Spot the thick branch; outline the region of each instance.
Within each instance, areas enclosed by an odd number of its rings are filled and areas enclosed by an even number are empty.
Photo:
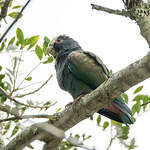
[[[56,127],[61,129],[65,131],[69,129],[81,121],[87,118],[97,111],[110,103],[112,99],[118,96],[123,92],[124,92],[133,86],[146,79],[150,77],[150,53],[149,53],[144,57],[140,60],[130,65],[124,69],[119,72],[116,73],[110,78],[95,90],[89,94],[86,95],[75,105],[71,107],[67,108],[63,111],[59,113],[54,114],[52,118],[52,119],[45,123],[52,124]],[[54,136],[52,136],[45,134],[44,130],[39,130],[36,125],[36,127],[33,125],[21,133],[15,138],[7,145],[5,150],[15,150],[16,142],[17,144],[17,150],[20,150],[26,146],[31,142],[35,140],[41,140],[48,144],[45,145],[45,146],[54,148],[53,145],[54,144],[56,150],[61,140],[57,138]],[[53,142],[51,141],[55,141],[55,145]],[[42,139],[41,137],[42,134]]]

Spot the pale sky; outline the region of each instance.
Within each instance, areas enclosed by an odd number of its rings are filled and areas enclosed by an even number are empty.
[[[113,70],[114,73],[122,69],[128,65],[143,57],[149,51],[148,46],[146,42],[140,34],[140,30],[134,21],[132,21],[128,18],[112,15],[94,10],[92,10],[90,4],[92,3],[101,5],[116,9],[123,9],[124,7],[121,0],[42,0],[32,0],[32,1],[26,10],[25,9],[24,15],[18,23],[12,29],[9,34],[13,36],[17,27],[20,27],[23,31],[26,37],[34,35],[40,35],[41,40],[45,35],[51,39],[55,36],[62,34],[68,35],[78,41],[84,50],[91,51],[97,54],[101,58],[108,68]],[[49,110],[50,113],[55,112],[56,108],[63,107],[72,100],[71,96],[67,93],[60,90],[58,86],[55,77],[54,65],[50,64],[51,65],[42,65],[38,70],[33,73],[33,79],[36,81],[40,81],[48,78],[51,73],[54,74],[52,80],[48,83],[47,87],[43,88],[41,92],[33,97],[37,100],[49,99],[52,101],[58,101],[57,107]],[[97,127],[96,122],[93,122],[88,119],[73,127],[68,133],[72,132],[75,133],[87,133],[87,135],[92,135],[92,138],[86,144],[91,146],[95,146],[97,150],[104,150],[108,145],[110,134],[109,136],[109,131],[104,133]],[[134,125],[131,126],[131,135],[136,138],[136,144],[139,146],[134,150],[148,149],[149,145],[149,136],[147,131],[149,131],[150,121],[149,117],[150,113],[148,111],[147,113],[139,117]],[[27,72],[36,65],[39,61],[36,56],[30,55],[30,53],[24,54],[25,62],[23,65],[23,71],[25,70]],[[143,83],[145,84],[144,93],[148,94],[150,90],[149,84],[150,79]],[[120,148],[119,143],[115,144],[112,149],[118,149],[125,150],[124,146]],[[8,63],[9,56],[3,60],[1,58],[0,63]],[[135,86],[126,93],[131,94],[136,88]],[[35,150],[41,150],[40,145]],[[34,114],[39,112],[34,111]],[[25,0],[21,1],[25,3]],[[142,83],[138,85],[144,85]]]

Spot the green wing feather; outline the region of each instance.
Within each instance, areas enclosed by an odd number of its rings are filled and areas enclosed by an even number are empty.
[[[96,88],[107,79],[108,79],[109,75],[109,72],[105,65],[104,65],[102,61],[99,57],[94,54],[90,52],[82,51],[73,51],[73,52],[69,54],[68,58],[69,62],[69,69],[74,76],[80,80],[87,84],[92,88],[94,89]]]

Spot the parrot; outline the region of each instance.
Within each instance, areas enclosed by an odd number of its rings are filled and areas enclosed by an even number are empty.
[[[105,65],[99,57],[93,53],[88,51],[84,51],[78,43],[78,42],[68,36],[64,35],[60,35],[56,37],[50,42],[50,43],[47,49],[47,53],[52,55],[54,57],[55,61],[55,65],[56,75],[59,87],[63,90],[69,92],[72,96],[74,100],[76,100],[80,98],[84,95],[88,94],[94,90],[110,77],[110,75],[109,71]],[[120,95],[119,97],[114,98],[110,104],[104,108],[100,109],[97,113],[104,116],[109,118],[110,119],[127,125],[129,124],[133,124],[132,115],[132,113],[129,107],[124,103],[123,99]]]

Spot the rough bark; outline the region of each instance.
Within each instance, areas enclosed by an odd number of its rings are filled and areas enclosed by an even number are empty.
[[[134,13],[133,13],[135,17],[135,19],[140,29],[141,33],[141,34],[146,40],[149,46],[150,46],[150,3],[146,4],[148,3],[141,3],[134,11]]]

